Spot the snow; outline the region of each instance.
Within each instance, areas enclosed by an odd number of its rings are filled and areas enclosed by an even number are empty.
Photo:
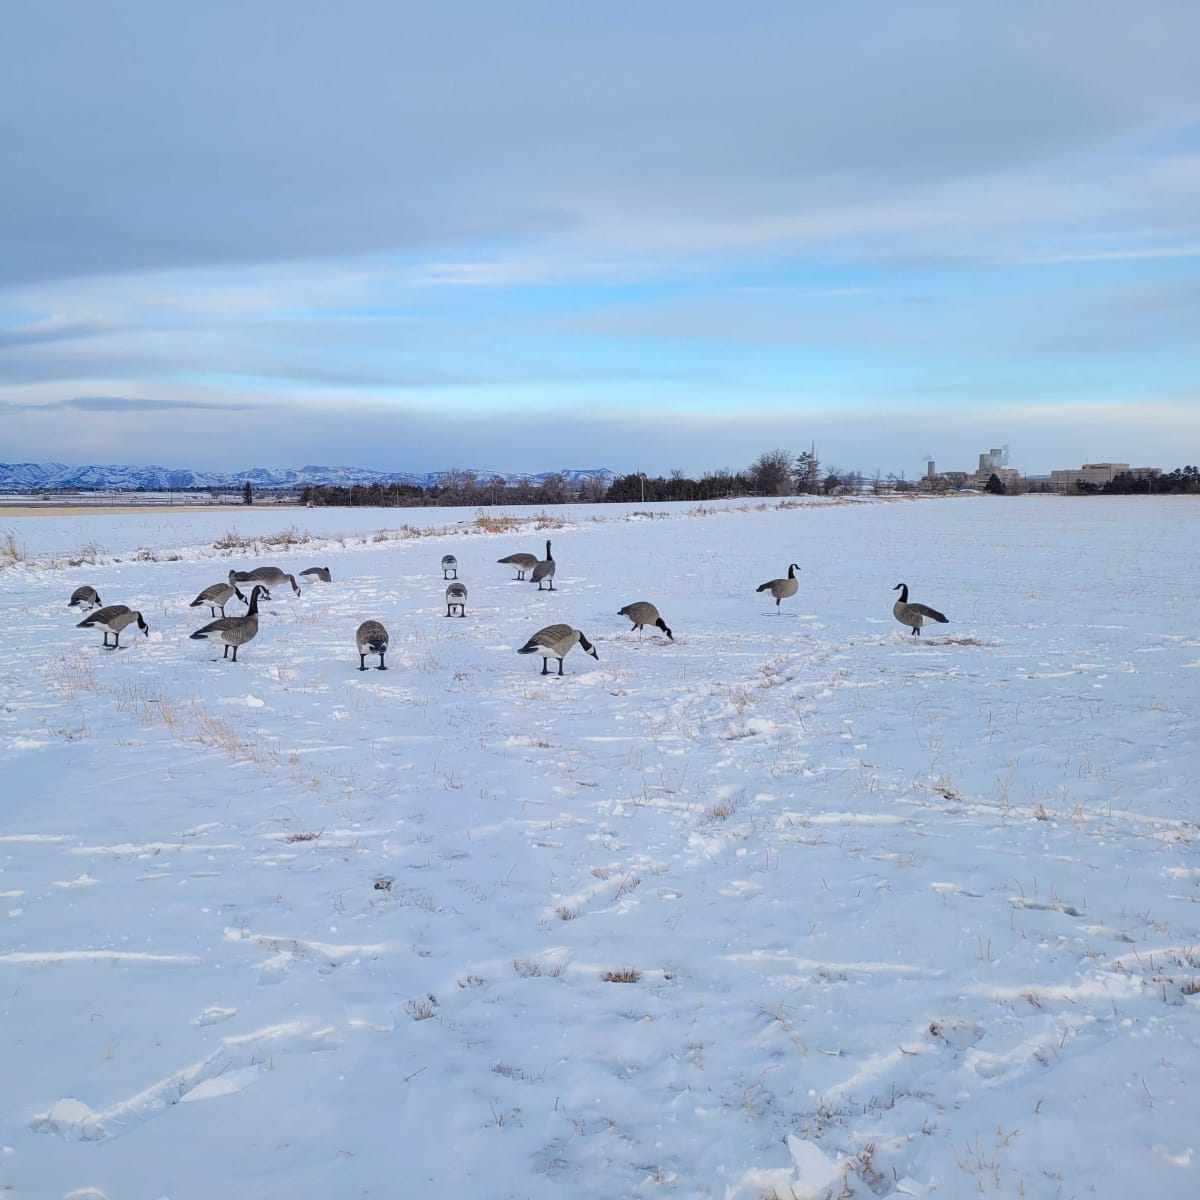
[[[509,532],[488,532],[473,512],[382,510],[24,516],[5,522],[26,557],[0,572],[0,893],[1,1189],[15,1197],[703,1197],[1195,1195],[1200,1107],[1200,861],[1195,499],[1023,497],[842,504],[582,507],[549,510]],[[330,566],[334,582],[277,591],[235,666],[187,634],[210,618],[186,606],[204,585],[253,565]],[[143,612],[152,632],[106,652],[65,605],[80,583]],[[560,620],[584,630],[600,659],[572,650],[560,678],[514,652],[536,629]],[[553,538],[557,591],[540,592],[494,560]],[[952,620],[913,637],[890,614],[899,581]],[[368,617],[389,627],[388,671],[359,673],[353,631]],[[446,619],[440,557],[452,551],[470,591],[465,619]],[[638,598],[654,601],[676,636],[633,632],[616,610]],[[800,591],[779,606],[753,589],[799,562]],[[218,549],[231,532],[259,548]]]

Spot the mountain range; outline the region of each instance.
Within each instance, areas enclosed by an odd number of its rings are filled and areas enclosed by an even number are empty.
[[[74,489],[91,490],[127,490],[240,489],[247,480],[256,489],[297,488],[310,485],[355,486],[375,484],[409,484],[427,488],[441,483],[448,475],[464,476],[467,468],[419,473],[398,471],[388,472],[353,467],[309,465],[297,468],[255,468],[238,472],[197,471],[156,466],[98,465],[73,466],[52,463],[0,463],[0,490],[13,492]],[[526,479],[535,485],[557,473],[573,486],[595,479],[607,485],[616,477],[607,467],[532,474],[471,470],[479,483],[498,478],[511,485]]]

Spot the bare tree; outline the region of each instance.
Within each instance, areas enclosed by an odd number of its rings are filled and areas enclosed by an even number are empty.
[[[750,486],[755,493],[772,496],[783,496],[793,494],[793,480],[792,475],[793,457],[790,451],[779,449],[762,453],[749,468],[748,475]]]

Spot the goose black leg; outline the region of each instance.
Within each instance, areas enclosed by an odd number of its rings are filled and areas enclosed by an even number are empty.
[[[543,657],[543,668],[541,673],[545,675],[550,673],[548,669],[548,659],[545,657]]]
[[[380,660],[378,669],[382,671],[387,669],[384,662],[384,652],[380,652]]]
[[[365,666],[365,654],[360,654],[360,666],[359,670],[364,672],[367,668]]]

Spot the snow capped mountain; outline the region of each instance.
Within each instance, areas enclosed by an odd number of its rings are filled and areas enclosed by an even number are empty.
[[[297,468],[254,468],[240,472],[213,472],[155,466],[117,465],[69,466],[60,462],[0,464],[0,490],[17,491],[82,489],[87,490],[177,490],[193,488],[239,489],[247,479],[257,489],[294,488],[310,485],[351,486],[400,483],[429,488],[452,475],[460,479],[471,473],[480,484],[498,478],[510,485],[525,479],[536,485],[552,474],[561,474],[570,485],[596,480],[608,485],[616,476],[607,468],[569,469],[532,475],[460,468],[425,473],[376,471],[357,467],[308,465]]]

